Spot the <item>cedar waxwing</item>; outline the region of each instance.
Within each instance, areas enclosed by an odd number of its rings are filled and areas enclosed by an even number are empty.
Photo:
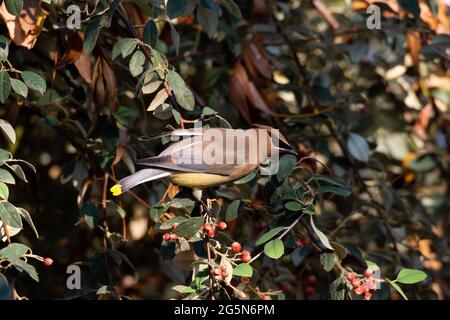
[[[258,128],[245,130],[239,129],[210,128],[177,129],[157,137],[168,136],[173,138],[186,137],[181,140],[172,144],[157,156],[137,160],[137,164],[150,167],[149,169],[144,169],[122,179],[110,189],[114,196],[118,196],[139,184],[169,176],[173,184],[192,189],[194,197],[201,201],[201,190],[235,181],[245,176],[269,159],[282,153],[290,153],[298,156],[294,149],[278,131],[270,127],[258,125]]]

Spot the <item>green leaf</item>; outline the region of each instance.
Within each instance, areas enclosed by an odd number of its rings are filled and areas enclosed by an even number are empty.
[[[408,300],[407,296],[406,295],[400,287],[399,285],[392,281],[388,279],[386,279],[391,286],[398,292],[399,292],[402,297],[406,300]]]
[[[0,301],[7,300],[11,300],[12,298],[12,292],[7,279],[6,278],[1,272],[0,275]]]
[[[86,53],[90,53],[95,47],[100,32],[100,28],[101,16],[97,16],[92,19],[89,23],[84,34],[83,49]]]
[[[333,268],[335,264],[336,257],[334,253],[322,253],[320,256],[320,262],[322,266],[326,272],[330,272]]]
[[[111,57],[113,60],[115,59],[121,54],[123,58],[125,58],[133,52],[137,45],[137,40],[134,38],[125,38],[121,39],[114,45],[112,50]]]
[[[30,88],[39,92],[43,95],[46,90],[46,83],[44,78],[38,74],[34,72],[28,71],[23,71],[21,74],[22,78],[27,86]]]
[[[175,231],[177,235],[177,236],[182,237],[188,239],[195,235],[203,224],[203,217],[192,217],[180,223],[177,227]]]
[[[239,19],[243,18],[239,7],[233,0],[220,0],[220,2],[225,9],[232,15],[236,18]]]
[[[170,219],[162,223],[159,227],[160,230],[168,230],[172,228],[174,224],[179,224],[187,220],[187,218],[183,216],[175,216]]]
[[[329,287],[330,292],[330,296],[331,300],[343,300],[345,299],[346,287],[346,281],[343,277],[339,277],[330,284],[330,289]]]
[[[181,89],[185,87],[185,82],[180,75],[176,72],[172,70],[169,70],[167,74],[167,81],[170,87],[175,91]]]
[[[181,16],[185,13],[187,5],[187,1],[185,0],[168,0],[167,3],[167,15],[172,19]]]
[[[245,263],[242,263],[238,265],[233,269],[233,274],[234,276],[247,277],[252,277],[253,273],[253,269],[252,268],[249,264]]]
[[[176,29],[172,23],[170,23],[170,30],[172,43],[175,49],[176,55],[180,54],[179,53],[180,41],[180,37]]]
[[[21,272],[24,271],[34,280],[39,283],[39,279],[38,274],[34,266],[33,266],[22,260],[15,260],[13,264],[15,268]]]
[[[427,278],[427,274],[421,270],[411,269],[406,268],[401,270],[394,281],[399,282],[405,284],[412,284],[420,282],[426,279]]]
[[[28,182],[25,174],[23,170],[19,165],[15,164],[11,165],[9,167],[14,173],[18,178],[25,182]]]
[[[11,83],[9,75],[6,71],[0,71],[0,101],[1,103],[5,103],[10,93],[11,87]]]
[[[153,111],[159,106],[165,102],[168,97],[167,90],[166,92],[165,88],[162,88],[155,96],[154,98],[147,109],[147,111]]]
[[[174,199],[170,201],[170,207],[172,207],[178,209],[183,209],[194,206],[196,202],[188,198],[174,198]]]
[[[265,244],[264,249],[264,253],[268,256],[273,259],[279,259],[284,253],[284,245],[282,240],[280,239],[275,239]]]
[[[6,162],[7,161],[12,158],[12,157],[11,153],[3,149],[0,149],[0,166],[3,166]]]
[[[313,215],[310,215],[310,223],[313,230],[316,234],[323,245],[324,246],[329,249],[332,250],[334,250],[325,234],[319,230],[316,226],[314,222]]]
[[[242,200],[235,200],[229,205],[226,211],[225,220],[226,221],[230,221],[234,220],[238,217],[241,207]]]
[[[5,259],[7,259],[12,262],[21,258],[29,251],[29,249],[26,245],[19,243],[14,243],[10,244],[1,250],[0,251],[0,256]]]
[[[277,179],[278,181],[282,181],[287,177],[288,177],[293,170],[297,162],[297,158],[293,155],[284,155],[280,160],[278,173],[277,174]]]
[[[143,38],[144,42],[151,46],[152,48],[156,47],[156,46],[158,39],[158,29],[156,24],[154,20],[152,19],[145,24],[143,34]]]
[[[210,39],[211,38],[213,37],[217,30],[218,24],[218,14],[211,9],[208,9],[202,6],[198,6],[197,9],[197,19],[200,24],[202,27],[207,33]]]
[[[14,16],[18,17],[20,14],[23,8],[23,0],[4,0],[5,5],[8,12]]]
[[[10,203],[6,201],[1,201],[0,204],[0,220],[2,220],[5,224],[10,226],[13,227],[21,229],[22,227],[22,221],[21,216],[17,208]]]
[[[299,202],[295,201],[289,201],[284,204],[285,208],[291,211],[292,211],[296,212],[302,210],[303,207],[302,206]]]
[[[9,122],[6,121],[2,119],[0,119],[0,130],[1,130],[8,141],[9,143],[14,144],[15,144],[16,140],[16,134],[14,129]]]
[[[380,267],[376,264],[373,262],[369,260],[365,260],[366,264],[368,269],[373,270],[371,271],[375,272],[380,270]]]
[[[10,40],[4,36],[2,35],[0,35],[0,62],[3,62],[7,60],[9,53],[9,46]]]
[[[15,92],[20,95],[26,98],[28,94],[28,88],[25,84],[25,83],[20,80],[16,79],[11,79],[11,86],[14,91]]]
[[[8,171],[4,169],[0,168],[0,181],[5,183],[8,184],[15,184],[15,180],[11,173]]]
[[[154,92],[161,86],[162,82],[162,81],[158,79],[158,78],[154,72],[148,72],[147,74],[146,72],[143,82],[142,89],[142,93],[145,94],[150,94]]]
[[[352,157],[361,162],[368,162],[369,158],[369,147],[367,142],[365,138],[357,134],[353,133],[349,133],[349,135],[347,139],[347,146],[348,150],[352,156]]]
[[[97,224],[100,219],[100,214],[95,203],[91,202],[87,202],[82,205],[82,206],[80,210],[81,215],[83,216],[86,223],[89,227],[89,228],[93,229]]]
[[[325,182],[341,187],[346,188],[346,186],[344,183],[330,177],[321,175],[315,175],[313,180]]]
[[[7,185],[5,183],[1,182],[0,183],[0,197],[5,200],[8,200],[9,194],[9,189]]]
[[[146,60],[144,54],[139,50],[135,52],[130,60],[129,65],[130,72],[132,76],[136,77],[142,73],[144,69],[144,65]]]
[[[318,192],[321,193],[332,193],[336,194],[340,196],[346,197],[350,195],[351,195],[351,191],[346,188],[334,186],[321,186],[318,188]]]
[[[37,238],[39,238],[39,235],[37,230],[30,215],[28,211],[22,208],[17,208],[19,212],[19,213],[22,217],[29,225],[31,227]]]
[[[194,109],[195,105],[195,100],[191,90],[186,87],[181,88],[181,89],[174,91],[174,93],[176,100],[181,107],[186,110],[191,111]]]
[[[282,231],[286,229],[285,227],[276,227],[272,229],[265,233],[256,241],[255,246],[258,246],[263,244],[271,239]]]
[[[152,207],[149,211],[149,215],[153,222],[157,223],[160,221],[160,217],[166,212],[169,206],[165,204],[160,204]]]

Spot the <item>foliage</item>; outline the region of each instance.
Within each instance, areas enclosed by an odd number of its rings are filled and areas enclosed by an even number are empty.
[[[0,123],[5,148],[0,150],[0,216],[3,244],[0,248],[0,298],[48,298],[119,299],[123,298],[256,299],[268,296],[272,299],[438,299],[448,298],[448,247],[450,99],[448,2],[442,0],[416,1],[381,1],[381,30],[367,28],[367,7],[376,1],[275,1],[192,0],[4,1],[0,8],[2,19],[0,42]],[[156,155],[171,141],[165,136],[159,141],[150,137],[168,128],[190,128],[201,121],[203,126],[245,128],[259,122],[279,128],[300,153],[300,161],[289,155],[282,156],[278,174],[266,177],[257,172],[208,192],[206,213],[187,190],[181,190],[164,179],[136,187],[116,199],[108,190],[117,180],[136,171],[135,159]],[[76,263],[81,269],[82,289],[71,290],[66,287],[66,267]],[[81,7],[81,30],[67,28],[67,8],[71,3]],[[56,259],[54,265],[41,271],[28,258],[46,262],[31,251]],[[21,274],[40,281],[37,285]]]

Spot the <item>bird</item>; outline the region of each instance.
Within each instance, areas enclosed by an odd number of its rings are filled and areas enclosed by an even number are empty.
[[[121,179],[110,190],[113,196],[118,196],[136,186],[143,183],[167,177],[176,185],[192,189],[192,194],[197,200],[201,201],[203,189],[209,188],[236,181],[252,172],[259,166],[266,163],[268,159],[274,159],[281,154],[292,154],[298,157],[296,150],[290,145],[286,139],[278,130],[268,126],[255,124],[256,128],[247,129],[205,128],[176,129],[153,137],[169,136],[173,139],[182,139],[170,145],[157,156],[149,157],[137,160],[136,164],[148,167]]]

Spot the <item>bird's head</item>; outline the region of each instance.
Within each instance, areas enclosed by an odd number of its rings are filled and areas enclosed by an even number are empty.
[[[278,149],[279,154],[290,154],[294,155],[298,158],[299,156],[296,148],[290,144],[289,143],[286,138],[282,135],[280,131],[276,129],[269,126],[263,125],[255,124],[256,127],[263,130],[266,130],[268,135],[269,141],[270,149]]]

